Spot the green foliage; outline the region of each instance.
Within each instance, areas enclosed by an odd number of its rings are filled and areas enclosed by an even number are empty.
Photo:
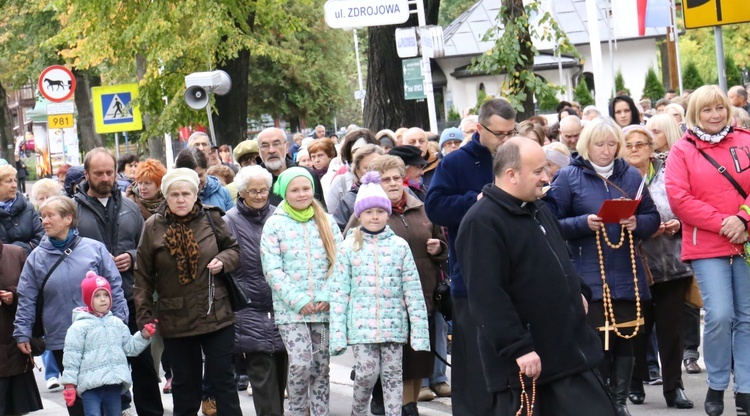
[[[551,88],[545,91],[544,91],[536,96],[537,100],[537,104],[540,111],[545,112],[549,112],[554,111],[556,107],[559,102],[559,100],[556,94],[557,89]]]
[[[516,0],[504,0],[496,24],[485,33],[482,40],[486,42],[495,42],[493,47],[479,58],[472,61],[472,70],[496,75],[507,74],[500,93],[509,101],[518,112],[524,112],[524,104],[531,95],[539,97],[557,93],[560,89],[546,82],[533,72],[533,60],[538,51],[531,40],[537,38],[543,41],[552,41],[558,45],[560,53],[569,54],[579,58],[577,51],[550,13],[540,9],[540,0],[524,1],[521,8],[517,5],[522,2]],[[530,16],[535,16],[533,23]]]
[[[742,74],[740,68],[736,64],[732,56],[726,56],[725,61],[726,72],[727,84],[728,88],[738,85],[743,85],[742,78]]]
[[[665,89],[662,83],[659,79],[657,74],[653,67],[649,67],[646,77],[645,82],[643,93],[643,96],[647,97],[653,101],[661,99],[665,94]]]
[[[451,107],[448,112],[448,121],[459,121],[461,120],[461,116],[454,106],[451,106]]]
[[[713,28],[701,28],[688,30],[680,35],[680,54],[681,64],[684,69],[689,62],[693,62],[703,80],[718,80],[715,41]],[[750,56],[747,52],[747,41],[750,37],[750,24],[738,24],[722,26],[724,53],[725,59],[732,58],[737,66],[742,70],[750,68]],[[729,78],[729,67],[727,63],[727,75]],[[677,19],[681,25],[682,19]]]
[[[440,4],[439,13],[438,24],[444,27],[447,26],[460,15],[474,4],[475,4],[476,0],[441,0]]]
[[[629,97],[631,93],[629,89],[625,87],[624,79],[620,69],[618,69],[615,79],[615,90],[617,94],[621,91],[625,91]]]
[[[682,76],[683,80],[683,89],[697,89],[705,84],[703,79],[700,74],[696,65],[690,60],[684,68]]]
[[[582,108],[591,105],[596,104],[589,90],[586,82],[581,78],[576,87],[574,91],[574,100],[580,104]]]
[[[472,114],[477,114],[479,113],[479,109],[483,103],[489,99],[491,99],[495,97],[491,95],[488,96],[485,90],[481,88],[478,92],[476,105],[471,109],[469,113]]]

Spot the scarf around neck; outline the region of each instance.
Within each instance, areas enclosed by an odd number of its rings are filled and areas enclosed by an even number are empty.
[[[614,160],[605,166],[600,166],[592,162],[591,163],[592,166],[596,172],[596,173],[605,178],[609,178],[612,175],[614,166]]]
[[[722,130],[715,134],[711,134],[704,132],[701,128],[697,126],[693,126],[691,130],[697,138],[703,141],[708,142],[714,144],[718,143],[724,139],[727,135],[729,133],[733,130],[731,126],[725,126]]]
[[[303,223],[309,221],[314,215],[314,210],[312,204],[303,210],[297,210],[292,207],[286,201],[282,201],[281,205],[283,210],[293,219],[298,222]]]
[[[197,202],[191,212],[186,215],[181,217],[173,214],[168,206],[165,212],[165,216],[167,220],[168,226],[164,236],[166,247],[171,255],[175,258],[177,265],[178,279],[181,284],[185,285],[195,280],[198,275],[198,262],[200,255],[200,249],[196,240],[192,229],[188,227],[188,223],[203,213]]]
[[[61,251],[64,251],[69,242],[75,237],[74,229],[70,229],[68,234],[66,238],[63,240],[59,240],[55,238],[50,237],[49,240],[52,245],[57,249]]]
[[[399,215],[403,214],[405,210],[406,205],[407,195],[406,191],[403,191],[402,194],[401,198],[398,202],[394,203],[392,201],[392,212]]]

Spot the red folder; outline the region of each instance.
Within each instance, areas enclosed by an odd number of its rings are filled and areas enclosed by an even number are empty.
[[[597,215],[597,216],[601,218],[604,223],[613,223],[618,224],[622,219],[626,219],[634,215],[638,205],[640,203],[640,199],[633,200],[631,199],[610,199],[604,201]]]

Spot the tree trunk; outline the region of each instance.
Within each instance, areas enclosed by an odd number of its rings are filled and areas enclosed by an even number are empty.
[[[248,96],[249,92],[248,81],[250,62],[250,50],[241,50],[236,58],[229,60],[222,66],[218,67],[228,73],[232,81],[231,90],[224,96],[215,96],[216,109],[213,115],[213,120],[217,146],[227,144],[233,147],[246,138],[248,110]]]
[[[12,121],[10,110],[8,107],[6,90],[0,82],[0,157],[5,158],[9,163],[13,164],[13,147],[15,143],[12,127],[11,125]],[[7,148],[11,144],[11,149]]]
[[[368,32],[368,74],[363,118],[364,126],[374,131],[388,128],[394,130],[400,127],[420,127],[429,130],[429,123],[426,100],[404,100],[402,63],[396,51],[394,26],[384,26],[382,27],[369,27]],[[437,24],[438,12],[440,0],[423,0],[425,4],[426,20],[427,25]],[[399,27],[416,27],[418,23],[416,15],[412,15],[408,21]]]
[[[166,161],[166,153],[164,139],[158,136],[148,137],[147,142],[149,154],[149,157],[159,160],[167,166],[171,166],[172,161]],[[136,75],[138,80],[142,80],[145,76],[148,67],[148,63],[144,55],[139,52],[136,56]],[[143,111],[142,115],[144,130],[151,124],[151,116]],[[143,136],[140,140],[143,141]]]
[[[517,113],[517,120],[525,120],[534,115],[534,90],[521,80],[513,78],[513,73],[527,71],[533,73],[534,67],[534,56],[532,42],[528,25],[517,26],[520,48],[519,55],[525,57],[524,64],[516,64],[514,68],[508,71],[509,84],[511,85],[511,89],[525,93],[525,98],[523,101],[523,111]],[[526,14],[522,0],[503,0],[505,8],[503,9],[504,13],[501,17],[503,22],[508,22]],[[527,23],[529,18],[527,16]]]
[[[96,147],[101,147],[103,144],[103,139],[95,130],[92,102],[91,88],[102,84],[99,76],[91,76],[88,72],[73,69],[73,73],[76,79],[75,102],[78,113],[77,126],[79,139],[84,151],[88,151]]]

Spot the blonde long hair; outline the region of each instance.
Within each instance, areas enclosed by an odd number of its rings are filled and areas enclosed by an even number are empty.
[[[320,204],[314,199],[313,200],[312,205],[314,213],[314,218],[325,249],[327,258],[329,262],[329,266],[327,271],[326,278],[332,274],[335,264],[336,246],[334,237],[330,227],[330,225],[327,214]]]
[[[364,241],[361,229],[362,229],[362,226],[359,226],[354,230],[353,235],[354,242],[352,247],[353,251],[358,252],[363,247]]]

